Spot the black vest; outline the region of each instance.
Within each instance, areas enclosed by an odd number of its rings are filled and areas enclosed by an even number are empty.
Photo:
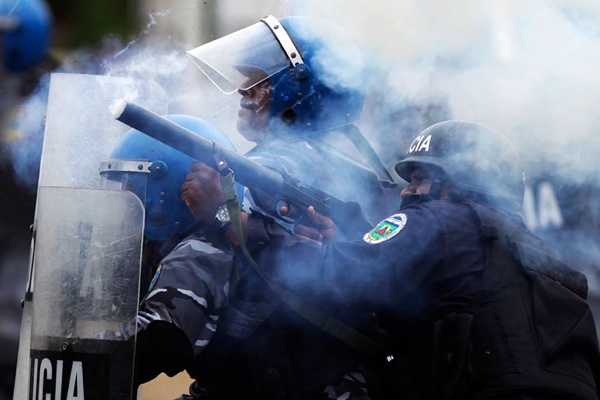
[[[434,348],[434,379],[440,379],[434,385],[446,393],[447,398],[470,398],[469,393],[484,393],[490,396],[505,394],[526,394],[586,400],[598,399],[598,378],[600,363],[597,335],[591,311],[587,303],[587,281],[585,276],[553,257],[540,240],[520,225],[476,204],[471,204],[481,223],[481,233],[486,245],[486,262],[481,296],[464,315],[451,315],[443,322],[471,336],[454,342],[455,349]],[[438,322],[438,334],[444,331]]]

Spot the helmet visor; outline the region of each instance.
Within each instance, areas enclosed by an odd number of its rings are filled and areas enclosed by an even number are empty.
[[[145,205],[146,199],[146,190],[147,178],[151,163],[145,160],[109,160],[100,163],[100,172],[101,178],[100,187],[104,189],[115,190],[127,190],[133,192]]]
[[[220,90],[226,94],[234,93],[239,89],[246,90],[261,82],[287,67],[291,65],[289,60],[276,38],[264,22],[259,22],[223,37],[200,46],[186,52],[196,65]]]

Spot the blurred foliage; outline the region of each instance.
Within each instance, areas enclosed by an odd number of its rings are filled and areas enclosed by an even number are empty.
[[[55,24],[54,46],[70,48],[93,45],[99,42],[108,34],[116,35],[127,40],[135,29],[135,19],[132,14],[131,1],[123,0],[47,0],[54,14]]]

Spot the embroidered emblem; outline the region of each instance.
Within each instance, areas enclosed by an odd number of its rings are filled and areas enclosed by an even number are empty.
[[[376,225],[371,231],[364,235],[363,240],[369,244],[379,243],[390,239],[403,229],[407,221],[407,216],[403,213],[398,213],[387,218]]]
[[[162,269],[162,264],[159,264],[159,265],[149,286],[148,291],[149,292],[151,292],[155,286],[160,276]]]
[[[153,294],[152,292],[161,274],[162,268],[162,264],[159,264],[155,273],[149,285],[148,290],[141,302],[139,306],[142,306],[146,300],[152,296]]]

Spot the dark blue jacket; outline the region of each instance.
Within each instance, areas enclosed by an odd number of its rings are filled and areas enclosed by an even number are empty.
[[[351,307],[359,313],[369,310],[378,314],[392,339],[390,354],[403,362],[398,372],[407,382],[404,395],[414,398],[484,398],[499,394],[527,394],[544,398],[597,399],[597,372],[600,365],[596,331],[586,298],[587,282],[584,276],[554,258],[539,239],[528,231],[518,216],[460,201],[428,201],[413,203],[380,223],[360,241],[330,245],[318,250],[266,228],[262,235],[254,235],[262,242],[268,236],[273,254],[267,255],[275,267],[270,272],[275,281],[299,291],[312,301],[322,304],[333,302]]]

